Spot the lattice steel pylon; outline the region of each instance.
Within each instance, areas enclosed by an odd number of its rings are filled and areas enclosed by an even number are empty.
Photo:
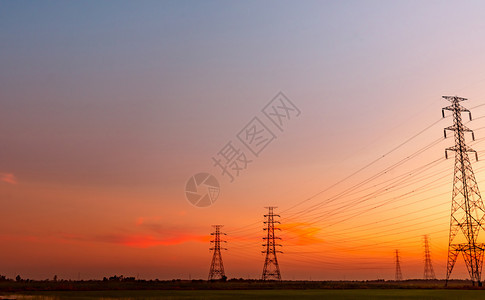
[[[425,258],[424,277],[425,280],[431,280],[436,279],[435,273],[432,265],[430,252],[429,247],[429,242],[428,237],[426,234],[424,237]]]
[[[283,253],[275,249],[277,248],[275,247],[282,246],[274,241],[281,238],[275,236],[275,230],[280,230],[279,228],[275,228],[274,224],[277,223],[278,224],[281,222],[273,220],[275,217],[279,217],[279,215],[275,215],[273,211],[275,207],[266,207],[269,213],[263,216],[268,219],[263,223],[266,224],[265,230],[267,235],[262,239],[266,241],[263,245],[267,249],[261,252],[266,254],[263,270],[262,276],[262,280],[281,280],[281,275],[278,262],[276,253]]]
[[[223,234],[220,230],[223,225],[212,225],[215,231],[210,234],[214,236],[214,239],[210,242],[214,245],[209,249],[213,251],[213,256],[210,268],[208,280],[225,280],[226,278],[222,258],[221,254],[221,250],[228,250],[221,247],[221,242],[226,242],[220,239],[220,235]]]
[[[466,145],[465,138],[465,132],[470,132],[474,141],[474,136],[473,131],[463,125],[461,114],[463,112],[468,112],[471,121],[471,112],[459,103],[468,99],[455,96],[443,96],[443,98],[451,102],[451,105],[443,108],[442,113],[443,117],[445,116],[444,111],[448,110],[453,112],[453,125],[444,129],[444,133],[445,139],[447,130],[454,131],[454,135],[455,145],[445,149],[445,157],[448,158],[448,151],[455,151],[454,175],[451,212],[447,268],[446,281],[445,285],[447,284],[459,253],[462,252],[473,286],[476,282],[481,287],[481,277],[484,249],[484,243],[479,242],[479,234],[484,230],[485,210],[468,154],[468,152],[474,152],[477,160],[479,159],[476,151]]]
[[[402,273],[401,271],[399,255],[399,250],[396,249],[395,252],[395,280],[398,281],[402,281],[403,279]]]

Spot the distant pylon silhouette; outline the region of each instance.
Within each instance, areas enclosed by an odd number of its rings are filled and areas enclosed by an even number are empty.
[[[263,216],[268,219],[263,223],[267,226],[263,229],[267,231],[267,236],[262,238],[265,240],[265,244],[262,245],[267,249],[261,252],[266,253],[265,261],[262,276],[262,280],[281,280],[281,276],[279,266],[277,259],[276,253],[282,253],[281,251],[277,251],[276,247],[282,245],[276,244],[275,240],[280,238],[276,237],[274,231],[281,229],[273,227],[275,223],[279,224],[281,222],[273,220],[275,217],[279,217],[279,215],[275,215],[273,212],[274,207],[265,207],[268,208],[268,214]]]
[[[431,262],[431,258],[430,254],[428,237],[426,234],[424,237],[425,258],[424,278],[425,280],[429,280],[436,279],[435,273]]]
[[[396,249],[395,252],[395,280],[398,281],[402,281],[403,279],[400,264],[399,254],[399,250]]]
[[[220,232],[220,228],[224,225],[212,225],[214,228],[214,232],[210,233],[215,237],[211,242],[214,246],[209,249],[213,251],[213,256],[210,268],[208,280],[213,280],[226,279],[221,253],[221,249],[226,250],[228,249],[221,247],[221,242],[226,242],[220,239],[220,235],[225,233]]]
[[[451,105],[443,108],[442,111],[443,118],[445,109],[453,112],[453,125],[444,129],[444,133],[445,139],[447,130],[454,131],[454,135],[455,145],[445,149],[445,157],[448,158],[448,151],[455,151],[454,175],[449,240],[446,281],[445,285],[447,284],[459,253],[462,252],[473,286],[476,282],[481,287],[481,277],[484,249],[484,244],[478,241],[479,233],[484,230],[485,220],[485,209],[475,177],[468,154],[468,152],[474,152],[477,160],[479,159],[476,151],[466,145],[464,132],[470,132],[474,141],[474,132],[463,125],[461,114],[463,112],[468,112],[471,121],[471,112],[459,103],[468,99],[455,96],[443,96],[443,98],[451,102]]]

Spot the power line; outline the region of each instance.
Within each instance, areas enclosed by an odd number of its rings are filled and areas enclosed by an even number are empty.
[[[406,140],[397,146],[393,148],[376,159],[347,176],[328,187],[316,193],[310,197],[304,200],[299,202],[285,210],[282,212],[286,212],[320,195],[321,194],[326,192],[332,188],[342,183],[371,166],[408,143],[441,121],[442,119],[437,120]]]

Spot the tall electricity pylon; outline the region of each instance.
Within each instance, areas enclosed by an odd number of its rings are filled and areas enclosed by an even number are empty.
[[[281,238],[276,237],[274,231],[281,229],[273,227],[275,223],[279,224],[281,222],[273,220],[275,217],[279,217],[279,215],[275,215],[273,212],[274,207],[265,207],[268,208],[268,214],[263,216],[268,219],[263,223],[267,226],[263,229],[267,231],[267,235],[262,239],[266,241],[263,245],[267,249],[261,252],[266,254],[265,262],[264,264],[262,276],[262,280],[281,280],[281,276],[279,266],[277,259],[276,253],[283,253],[280,251],[276,250],[276,246],[282,246],[274,241]]]
[[[221,242],[226,242],[220,239],[220,235],[225,233],[220,232],[220,228],[224,225],[212,225],[215,231],[210,234],[214,236],[214,239],[210,241],[214,245],[209,249],[213,251],[213,256],[210,268],[208,280],[222,280],[226,279],[223,264],[221,253],[221,249],[226,251],[227,249],[221,247]]]
[[[403,279],[402,273],[401,271],[399,255],[399,250],[396,249],[395,252],[395,269],[395,280],[398,281],[402,281]]]
[[[426,234],[424,237],[425,259],[424,278],[426,280],[431,280],[436,279],[435,273],[431,262],[431,258],[430,254],[428,237]]]
[[[476,151],[466,145],[464,132],[470,132],[474,141],[474,132],[463,125],[461,114],[463,112],[468,112],[471,121],[471,112],[459,103],[468,99],[455,96],[443,96],[443,98],[451,102],[452,104],[442,109],[442,115],[445,116],[444,111],[448,110],[453,112],[453,125],[444,129],[444,133],[445,139],[447,130],[454,131],[454,135],[455,145],[445,149],[445,157],[448,158],[448,151],[455,151],[454,177],[452,199],[450,229],[446,281],[445,285],[447,284],[459,253],[462,252],[473,286],[476,282],[481,287],[481,277],[484,249],[484,244],[479,242],[478,238],[480,232],[484,230],[485,210],[471,164],[470,160],[468,156],[468,152],[474,152],[477,160],[479,159]]]

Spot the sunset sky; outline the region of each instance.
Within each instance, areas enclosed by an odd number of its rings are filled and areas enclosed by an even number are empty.
[[[222,253],[227,277],[261,278],[264,259],[262,243],[265,207],[272,205],[281,216],[282,252],[278,257],[283,279],[394,279],[394,249],[400,249],[403,278],[422,278],[424,269],[423,236],[429,235],[432,261],[438,279],[445,277],[453,174],[453,156],[445,161],[444,149],[454,144],[452,138],[443,139],[443,128],[452,125],[451,117],[441,119],[441,108],[449,104],[441,95],[456,95],[470,99],[462,104],[471,109],[475,120],[466,124],[475,131],[476,141],[468,143],[482,156],[473,166],[480,188],[485,187],[485,3],[481,1],[379,1],[0,1],[0,273],[8,277],[82,279],[100,279],[117,274],[148,279],[207,278],[211,259],[210,244],[211,224],[223,224],[227,250]],[[213,206],[194,207],[185,197],[185,185],[191,176],[202,171],[215,175],[220,185],[220,194]],[[229,141],[246,153],[251,162],[232,182],[212,161]],[[238,134],[256,116],[276,137],[255,157],[238,139]],[[279,129],[262,110],[281,91],[298,111]],[[460,257],[451,278],[468,278],[464,260]]]

